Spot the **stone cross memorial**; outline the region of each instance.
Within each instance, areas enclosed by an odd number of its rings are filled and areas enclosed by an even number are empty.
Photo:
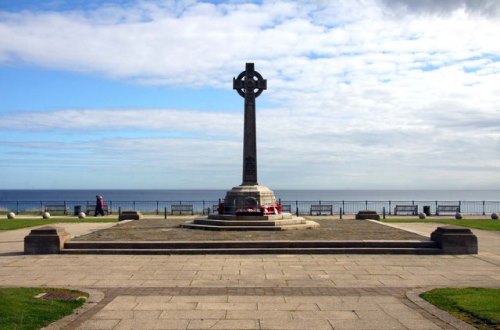
[[[241,72],[236,78],[233,78],[233,87],[244,100],[244,118],[243,151],[243,161],[242,184],[228,191],[224,200],[224,213],[234,214],[238,211],[242,212],[252,210],[257,210],[263,206],[274,207],[276,203],[274,193],[268,188],[258,184],[257,175],[257,155],[256,132],[256,99],[263,91],[267,89],[267,80],[264,79],[259,72],[255,71],[253,63],[246,63],[245,71]]]
[[[243,160],[243,178],[242,185],[257,185],[257,159],[256,136],[256,111],[255,100],[263,91],[267,89],[267,81],[258,72],[254,70],[254,63],[246,63],[246,70],[240,73],[237,78],[233,78],[233,88],[237,91],[240,96],[244,97],[245,101],[244,106],[244,127]]]
[[[199,217],[180,226],[195,229],[218,230],[281,230],[315,228],[318,224],[300,217],[296,217],[289,213],[282,213],[281,205],[277,203],[273,192],[268,188],[258,184],[257,173],[256,115],[256,99],[267,87],[267,82],[259,72],[255,71],[253,63],[246,63],[245,71],[241,72],[233,81],[233,89],[244,98],[244,122],[242,183],[227,192],[223,202],[219,203],[217,212],[203,217]]]

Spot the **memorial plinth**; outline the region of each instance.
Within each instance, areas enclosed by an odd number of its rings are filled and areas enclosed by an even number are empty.
[[[276,199],[272,190],[267,187],[259,185],[239,185],[241,186],[234,187],[229,191],[226,194],[224,201],[224,214],[234,214],[238,212],[238,210],[259,209],[260,206],[275,205]]]
[[[246,63],[246,70],[233,79],[233,87],[244,100],[243,170],[242,175],[242,184],[233,188],[227,192],[223,202],[219,206],[219,214],[198,218],[181,226],[196,229],[227,230],[281,230],[311,228],[319,226],[317,223],[287,214],[281,213],[281,206],[276,201],[273,191],[266,187],[258,184],[257,177],[256,116],[255,100],[267,87],[267,81],[254,69],[254,63]]]

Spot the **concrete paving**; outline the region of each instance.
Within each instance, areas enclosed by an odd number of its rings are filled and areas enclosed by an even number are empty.
[[[231,256],[227,255],[199,256],[49,255],[24,256],[12,254],[22,252],[22,239],[30,229],[0,232],[0,286],[35,286],[89,288],[103,292],[103,298],[95,306],[62,326],[67,329],[457,329],[465,326],[439,318],[406,296],[407,291],[431,287],[500,287],[500,233],[472,230],[479,238],[479,254],[462,256],[354,255],[263,255]],[[427,235],[439,225],[422,224],[398,225]],[[66,224],[60,224],[71,234],[76,235],[77,230],[88,232],[106,224],[87,224],[81,227],[72,228]]]

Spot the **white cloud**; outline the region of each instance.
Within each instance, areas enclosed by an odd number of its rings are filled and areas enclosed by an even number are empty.
[[[51,68],[98,73],[113,79],[124,79],[143,84],[165,84],[198,87],[212,86],[230,89],[231,78],[239,73],[247,61],[255,61],[257,70],[268,80],[268,89],[263,96],[277,103],[277,109],[258,109],[259,153],[263,178],[280,187],[366,187],[367,182],[379,187],[392,187],[400,182],[418,187],[458,187],[473,184],[494,187],[500,183],[500,131],[498,97],[500,93],[500,22],[498,18],[498,2],[448,1],[371,1],[320,1],[312,3],[289,1],[265,1],[261,4],[176,2],[139,2],[127,7],[110,6],[92,11],[0,13],[0,63],[23,61]],[[0,127],[28,131],[48,132],[62,128],[69,132],[105,131],[116,137],[116,144],[105,145],[111,155],[123,150],[144,162],[179,165],[175,169],[202,169],[228,166],[238,152],[236,145],[241,142],[242,114],[165,109],[149,110],[72,110],[1,115]],[[185,134],[168,142],[136,136],[119,140],[120,133],[135,130]],[[158,158],[161,143],[176,151],[196,150],[198,162],[191,162],[189,156]],[[213,177],[224,182],[222,170]],[[477,167],[461,165],[467,162],[478,162]]]

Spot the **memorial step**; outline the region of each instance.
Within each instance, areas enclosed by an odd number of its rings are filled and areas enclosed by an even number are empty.
[[[166,242],[143,241],[101,242],[70,241],[65,243],[64,248],[60,253],[71,254],[439,254],[442,252],[434,241],[253,241],[249,242],[231,241]]]
[[[208,224],[186,223],[180,225],[185,228],[206,230],[221,231],[282,231],[287,230],[310,229],[315,228],[319,226],[316,222],[310,223],[307,220],[305,223],[293,224],[274,224],[274,225],[270,223],[265,225],[245,224],[224,225],[218,224]]]
[[[63,254],[110,254],[133,255],[166,255],[181,254],[188,255],[223,254],[240,255],[263,254],[396,254],[419,255],[434,255],[443,253],[437,248],[370,248],[364,247],[342,248],[337,248],[249,248],[231,248],[227,249],[223,248],[199,249],[65,249],[60,252]]]

